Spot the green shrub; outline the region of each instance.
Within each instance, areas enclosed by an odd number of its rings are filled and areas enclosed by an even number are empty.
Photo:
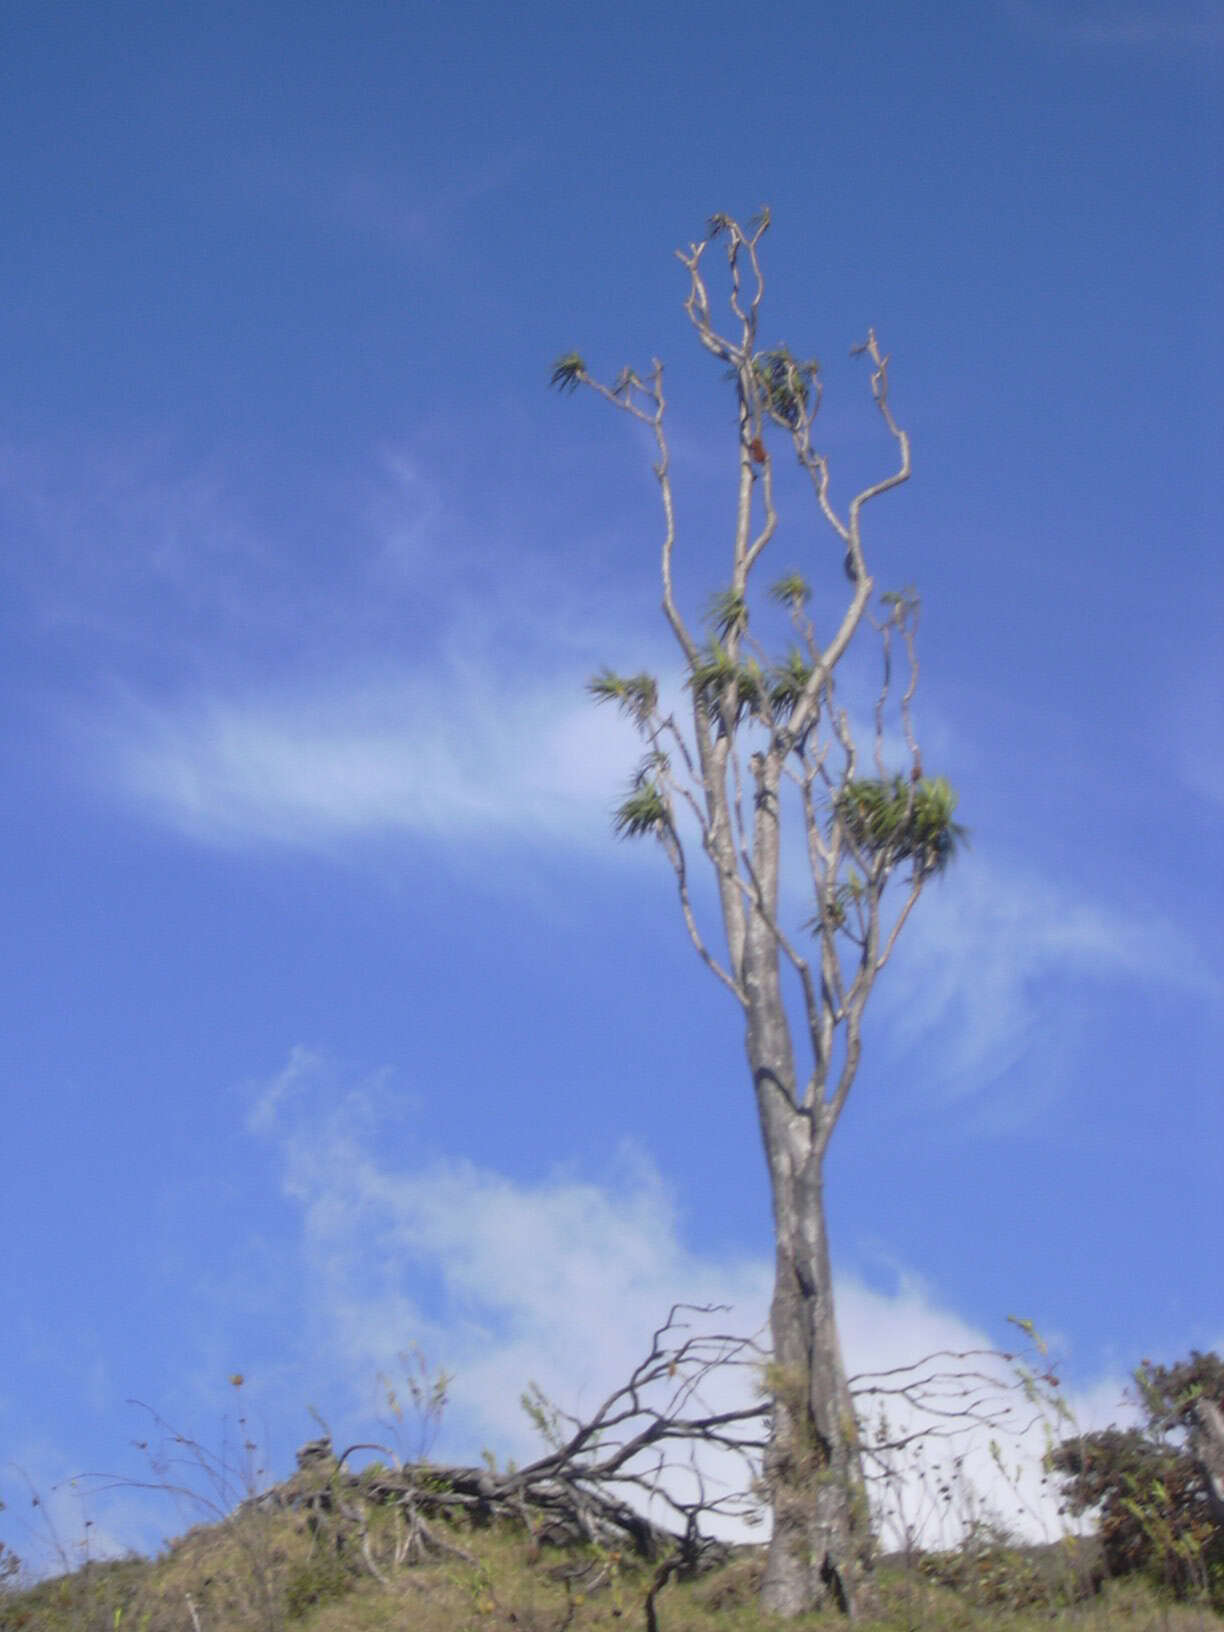
[[[346,1596],[353,1589],[356,1578],[341,1556],[334,1552],[318,1552],[290,1569],[285,1588],[285,1605],[287,1617],[294,1620],[300,1620],[317,1605]]]
[[[1224,1406],[1224,1363],[1218,1355],[1192,1352],[1189,1360],[1168,1368],[1142,1363],[1135,1376],[1145,1420],[1143,1427],[1126,1429],[1111,1428],[1066,1440],[1050,1453],[1050,1467],[1062,1476],[1063,1494],[1073,1515],[1099,1508],[1099,1533],[1109,1574],[1118,1576],[1142,1572],[1181,1598],[1209,1596],[1217,1608],[1224,1608],[1224,1531],[1214,1520],[1209,1509],[1206,1484],[1189,1441],[1194,1401],[1203,1394]]]

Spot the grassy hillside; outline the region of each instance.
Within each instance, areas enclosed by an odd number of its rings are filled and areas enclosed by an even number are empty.
[[[763,1559],[758,1549],[738,1549],[699,1573],[668,1575],[666,1558],[646,1559],[598,1545],[549,1544],[546,1516],[525,1510],[518,1519],[437,1518],[379,1498],[376,1478],[315,1500],[303,1501],[301,1487],[285,1487],[213,1524],[192,1529],[156,1559],[93,1563],[57,1579],[0,1589],[0,1632],[303,1632],[367,1632],[392,1628],[426,1632],[580,1632],[657,1626],[660,1632],[763,1632],[785,1626],[838,1625],[836,1617],[785,1623],[763,1615],[756,1602]],[[1171,1603],[1138,1578],[1100,1583],[1092,1554],[1082,1543],[1043,1548],[980,1547],[971,1553],[882,1561],[877,1570],[880,1616],[867,1624],[878,1632],[988,1627],[1011,1632],[1070,1625],[1088,1632],[1205,1632],[1222,1624],[1205,1605]]]
[[[586,1632],[630,1627],[652,1632],[756,1632],[841,1623],[836,1615],[785,1623],[758,1607],[765,1550],[702,1540],[701,1520],[722,1510],[714,1500],[668,1495],[672,1520],[687,1518],[688,1548],[623,1497],[660,1487],[632,1476],[633,1459],[644,1446],[656,1457],[678,1431],[685,1447],[743,1420],[749,1447],[760,1433],[760,1409],[684,1418],[690,1386],[741,1355],[743,1343],[693,1336],[669,1349],[670,1321],[656,1333],[650,1355],[586,1422],[567,1417],[530,1390],[524,1402],[549,1448],[528,1466],[445,1467],[427,1458],[446,1400],[447,1374],[408,1373],[406,1399],[419,1422],[418,1448],[412,1461],[367,1443],[336,1454],[329,1434],[300,1446],[294,1475],[268,1489],[245,1416],[238,1416],[237,1452],[214,1453],[151,1413],[155,1437],[144,1443],[151,1478],[139,1482],[209,1517],[152,1558],[90,1563],[51,1580],[24,1581],[14,1557],[0,1545],[0,1632],[371,1632],[377,1628],[433,1632]],[[877,1619],[858,1623],[882,1632],[989,1627],[1011,1632],[1063,1626],[1094,1632],[1203,1632],[1224,1624],[1207,1599],[1224,1606],[1221,1535],[1198,1464],[1172,1434],[1201,1393],[1224,1400],[1224,1361],[1196,1353],[1181,1367],[1140,1369],[1149,1426],[1065,1439],[1054,1457],[1068,1511],[1099,1511],[1099,1535],[1040,1546],[1016,1545],[977,1500],[966,1500],[961,1550],[886,1556],[875,1567]],[[641,1391],[676,1372],[684,1387],[662,1410],[650,1407]],[[950,1408],[959,1419],[967,1371],[936,1369],[922,1375],[955,1383]],[[376,1452],[389,1458],[357,1468],[349,1458]],[[954,1491],[936,1468],[940,1492],[951,1502]],[[390,1388],[387,1400],[398,1420],[404,1411]],[[1153,1581],[1179,1588],[1180,1602]]]

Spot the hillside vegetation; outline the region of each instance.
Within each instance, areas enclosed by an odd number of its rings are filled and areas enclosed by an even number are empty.
[[[667,1495],[678,1533],[644,1516],[639,1499],[655,1482],[633,1471],[646,1451],[658,1473],[663,1447],[711,1441],[734,1426],[746,1432],[732,1443],[746,1455],[760,1440],[762,1406],[706,1415],[683,1414],[693,1385],[744,1359],[744,1341],[684,1335],[674,1312],[629,1380],[584,1421],[557,1411],[534,1390],[523,1398],[549,1449],[528,1466],[449,1467],[427,1458],[446,1400],[447,1374],[430,1379],[421,1356],[406,1388],[421,1428],[412,1461],[368,1444],[335,1455],[329,1436],[301,1447],[294,1476],[267,1489],[242,1415],[239,1457],[213,1453],[151,1413],[164,1443],[143,1442],[152,1478],[138,1482],[210,1515],[151,1558],[90,1560],[51,1579],[28,1581],[17,1557],[0,1543],[0,1632],[361,1632],[397,1628],[421,1632],[562,1632],[634,1627],[650,1632],[781,1632],[781,1628],[845,1624],[833,1610],[785,1621],[763,1612],[759,1601],[766,1549],[711,1540],[700,1521],[735,1510],[742,1497]],[[1197,1352],[1175,1368],[1142,1365],[1135,1375],[1145,1422],[1136,1428],[1067,1434],[1045,1456],[1067,1514],[1096,1514],[1098,1532],[1041,1546],[1022,1545],[970,1494],[958,1550],[926,1551],[912,1528],[907,1551],[877,1559],[872,1578],[873,1608],[857,1625],[884,1632],[988,1627],[1013,1632],[1067,1625],[1090,1631],[1199,1632],[1218,1627],[1224,1604],[1224,1439],[1214,1437],[1224,1395],[1224,1361]],[[666,1409],[651,1409],[642,1392],[662,1372],[683,1385]],[[945,1505],[954,1499],[946,1473],[931,1474]],[[376,1450],[391,1457],[357,1468],[351,1459]],[[1033,1374],[1020,1367],[1026,1398],[1034,1399]],[[387,1402],[403,1418],[395,1390]]]
[[[761,1548],[717,1549],[696,1564],[552,1536],[550,1513],[525,1508],[517,1518],[423,1516],[428,1502],[404,1504],[377,1467],[343,1481],[321,1468],[306,1482],[301,1475],[211,1525],[199,1525],[171,1543],[158,1558],[89,1563],[72,1573],[24,1587],[15,1582],[0,1596],[0,1632],[312,1632],[367,1632],[392,1628],[426,1632],[594,1632],[631,1627],[657,1632],[782,1632],[782,1627],[840,1625],[835,1614],[785,1622],[763,1614],[757,1601],[764,1556]],[[1105,1580],[1100,1545],[1072,1540],[1046,1547],[1017,1547],[984,1537],[958,1552],[883,1559],[875,1572],[880,1612],[862,1625],[881,1632],[988,1627],[1010,1632],[1071,1625],[1086,1632],[1202,1632],[1221,1623],[1205,1601],[1178,1603],[1145,1576]]]
[[[362,1560],[359,1544],[339,1548],[312,1535],[308,1522],[291,1512],[248,1511],[213,1526],[196,1528],[172,1544],[159,1559],[88,1564],[74,1573],[0,1597],[0,1627],[4,1632],[374,1632],[374,1629],[415,1628],[415,1632],[595,1632],[649,1626],[648,1603],[661,1566],[590,1547],[536,1545],[521,1525],[438,1525],[439,1552],[411,1566],[394,1567],[393,1525],[371,1526],[372,1557],[386,1576],[381,1584]],[[876,1632],[918,1632],[918,1629],[999,1628],[999,1632],[1035,1632],[1053,1626],[1082,1627],[1083,1632],[1202,1632],[1221,1623],[1205,1605],[1172,1604],[1153,1585],[1134,1577],[1105,1583],[1094,1593],[1092,1573],[1064,1549],[985,1549],[969,1556],[937,1555],[913,1565],[884,1561],[877,1571],[881,1615],[863,1624]],[[649,1609],[660,1632],[777,1632],[798,1625],[763,1615],[756,1600],[763,1560],[757,1549],[734,1556],[690,1579],[672,1579],[650,1599]],[[802,1626],[839,1625],[837,1616],[804,1618]]]

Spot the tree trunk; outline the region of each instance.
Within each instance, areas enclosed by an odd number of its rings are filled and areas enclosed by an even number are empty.
[[[773,1529],[763,1590],[764,1607],[786,1617],[825,1607],[838,1609],[854,1620],[869,1609],[870,1527],[853,1404],[846,1376],[835,1317],[823,1198],[822,1153],[813,1143],[810,1116],[787,1102],[771,1081],[758,1079],[766,1153],[771,1175],[776,1242],[776,1281],[771,1309],[773,1429],[765,1470],[773,1511]]]
[[[1194,1412],[1196,1421],[1195,1446],[1197,1457],[1205,1482],[1209,1507],[1215,1523],[1224,1530],[1224,1415],[1212,1399],[1202,1396],[1195,1403]]]

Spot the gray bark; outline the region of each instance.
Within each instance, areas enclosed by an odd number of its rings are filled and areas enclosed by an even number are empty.
[[[777,1025],[763,1025],[749,1038],[762,1135],[771,1181],[776,1248],[775,1283],[771,1307],[773,1429],[764,1467],[773,1505],[773,1529],[763,1590],[765,1608],[788,1617],[827,1604],[855,1617],[866,1605],[870,1540],[868,1514],[855,1417],[836,1323],[823,1194],[823,1151],[811,1136],[811,1112],[796,1108],[779,1079],[778,1065],[765,1064],[750,1044],[763,1033],[781,1034]]]
[[[740,974],[745,1000],[746,1041],[771,1189],[775,1238],[775,1284],[771,1307],[773,1427],[765,1469],[773,1506],[773,1529],[763,1590],[765,1608],[789,1616],[832,1605],[854,1618],[865,1605],[864,1565],[870,1548],[868,1514],[853,1403],[847,1381],[835,1315],[823,1191],[823,1156],[834,1121],[822,1095],[803,1103],[798,1089],[793,1044],[783,996],[780,947],[777,932],[780,832],[778,798],[783,758],[774,747],[757,760],[752,869],[758,892],[746,926]]]
[[[1197,1459],[1204,1477],[1210,1510],[1216,1523],[1224,1529],[1224,1415],[1212,1400],[1201,1396],[1195,1403],[1194,1410],[1197,1431],[1194,1436]]]

